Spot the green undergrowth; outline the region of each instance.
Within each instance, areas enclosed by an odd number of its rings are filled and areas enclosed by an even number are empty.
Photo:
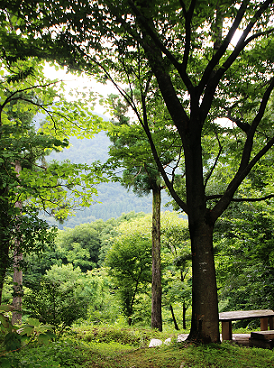
[[[269,368],[274,367],[274,351],[264,349],[241,347],[228,343],[205,345],[199,346],[189,343],[177,343],[175,337],[178,333],[169,331],[161,333],[147,329],[140,329],[118,328],[106,326],[95,327],[91,326],[82,326],[74,329],[57,342],[52,342],[47,345],[34,345],[25,347],[18,352],[11,352],[0,358],[0,366],[4,368],[55,368],[59,367],[90,368],[183,368],[187,367],[198,368]],[[163,341],[168,337],[173,337],[172,344],[153,348],[147,348],[151,338],[158,338]]]
[[[169,330],[164,332],[160,332],[156,330],[141,328],[137,329],[112,326],[92,326],[88,327],[84,326],[82,327],[75,328],[71,331],[75,338],[86,342],[101,343],[105,343],[116,342],[122,345],[129,345],[135,347],[143,347],[148,346],[151,339],[154,338],[164,340],[170,337],[175,337],[176,335],[173,330]]]

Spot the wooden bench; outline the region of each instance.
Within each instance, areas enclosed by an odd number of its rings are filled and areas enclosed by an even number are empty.
[[[265,331],[261,331],[251,332],[251,336],[249,340],[249,346],[251,347],[255,347],[264,348],[273,349],[274,345],[274,330],[269,330]]]
[[[262,331],[268,330],[268,323],[271,330],[274,329],[274,310],[250,310],[248,311],[237,311],[225,312],[219,313],[219,321],[222,322],[222,340],[232,340],[232,321],[247,319],[260,318],[260,326]]]

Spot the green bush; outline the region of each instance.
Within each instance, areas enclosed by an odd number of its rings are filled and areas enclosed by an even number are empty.
[[[125,328],[112,327],[108,326],[90,327],[85,326],[83,327],[78,327],[73,329],[76,338],[83,341],[97,343],[107,343],[116,342],[122,345],[141,346],[147,346],[149,342],[152,338],[162,338],[163,333],[161,333],[158,331],[150,329],[134,329],[129,327]],[[169,337],[170,333],[166,336]]]
[[[77,367],[82,367],[83,362],[86,360],[86,348],[78,343],[76,345],[70,341],[64,342],[51,342],[49,345],[26,347],[19,352],[10,353],[0,358],[0,364],[1,368],[44,368]]]
[[[76,285],[70,285],[66,287],[60,282],[56,282],[42,278],[38,283],[30,285],[32,286],[28,293],[24,298],[24,307],[28,315],[37,319],[43,323],[53,325],[55,334],[57,332],[61,333],[66,327],[71,326],[73,322],[79,318],[83,318],[86,316],[88,303],[86,299],[76,294]]]

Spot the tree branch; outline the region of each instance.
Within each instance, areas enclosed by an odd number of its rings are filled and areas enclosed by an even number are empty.
[[[274,135],[268,142],[253,158],[244,168],[239,169],[230,183],[227,188],[225,192],[222,196],[219,196],[220,200],[219,201],[212,210],[211,213],[214,222],[224,211],[228,206],[230,202],[233,198],[234,194],[240,185],[250,172],[252,169],[265,154],[273,147],[274,143]]]
[[[221,58],[223,56],[227,49],[245,13],[247,6],[248,1],[243,1],[239,10],[238,11],[234,21],[227,35],[208,64],[206,68],[202,78],[198,86],[199,93],[201,94],[203,90],[208,82],[212,74],[214,68],[218,65]]]
[[[45,88],[58,83],[62,82],[62,80],[59,80],[55,82],[51,82],[43,85],[36,85],[31,87],[27,87],[22,89],[17,90],[13,92],[8,91],[10,94],[5,100],[1,106],[2,109],[9,103],[12,101],[22,99],[22,97],[20,96],[15,98],[14,96],[17,94],[23,93],[30,90],[34,90],[37,88]],[[30,101],[27,102],[35,103],[32,100]]]
[[[260,37],[266,35],[270,34],[274,32],[274,28],[272,28],[263,32],[259,32],[255,34],[254,34],[248,38],[246,40],[244,43],[244,47],[246,47],[249,43],[255,39]]]
[[[259,110],[248,130],[247,137],[243,150],[241,163],[239,168],[239,172],[240,171],[248,164],[250,157],[253,145],[254,136],[257,128],[264,114],[271,93],[274,87],[274,76],[270,82],[269,81],[269,86],[265,92],[262,99]]]
[[[243,122],[240,120],[232,117],[231,114],[231,109],[228,109],[227,116],[228,119],[233,122],[243,131],[244,131],[247,135],[250,128],[250,125],[247,123]]]
[[[144,96],[143,96],[142,100],[143,112],[144,121],[143,122],[143,128],[146,134],[149,141],[152,153],[157,166],[160,173],[166,185],[174,199],[181,208],[187,213],[187,206],[185,202],[181,200],[177,193],[174,189],[172,182],[169,179],[166,172],[165,171],[161,162],[150,131],[148,124],[146,109],[146,104]]]
[[[122,88],[121,88],[111,75],[103,65],[99,62],[93,58],[92,57],[91,61],[101,68],[100,69],[104,72],[104,73],[107,79],[112,83],[119,93],[126,101],[131,108],[132,108],[138,119],[141,123],[141,118],[137,108],[134,102],[129,94]],[[85,73],[92,76],[93,74],[94,73],[87,71],[89,70],[85,70]],[[80,71],[83,71],[81,70],[77,69]]]
[[[151,27],[151,22],[146,18],[143,15],[140,11],[131,0],[129,0],[129,3],[133,11],[136,16],[137,20],[141,27],[147,34],[153,41],[156,47],[160,49],[166,56],[171,63],[178,71],[184,83],[189,91],[193,91],[193,86],[191,81],[185,71],[185,68],[182,68],[182,64],[178,62],[178,61],[172,53],[166,48],[157,35],[157,33],[155,29]],[[146,42],[142,39],[141,38],[141,43],[144,48],[144,42]]]
[[[270,194],[263,197],[253,198],[232,198],[231,202],[254,202],[267,200],[273,198],[274,198],[274,194]],[[210,196],[206,196],[206,200],[211,200],[218,199],[222,198],[222,195],[212,195]]]
[[[190,49],[191,39],[191,22],[193,15],[196,3],[196,0],[192,0],[188,11],[186,10],[184,2],[180,0],[180,4],[181,4],[185,19],[185,28],[186,32],[185,47],[182,65],[182,69],[186,74],[186,71]]]
[[[201,104],[201,118],[203,122],[207,115],[211,105],[215,92],[217,86],[223,76],[239,55],[246,45],[245,40],[247,36],[250,32],[257,20],[268,7],[272,2],[272,0],[266,0],[257,11],[252,19],[243,32],[238,42],[233,51],[227,59],[217,71],[212,75],[213,70],[218,64],[220,59],[224,54],[232,38],[242,19],[246,9],[248,1],[243,1],[243,2],[229,31],[228,34],[217,52],[213,57],[209,63],[199,84],[198,89],[201,95],[203,90],[206,86],[205,94],[203,100]]]

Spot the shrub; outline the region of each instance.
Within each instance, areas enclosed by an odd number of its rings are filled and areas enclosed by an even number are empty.
[[[71,326],[73,322],[79,318],[85,318],[87,311],[87,300],[76,293],[77,288],[75,284],[64,287],[63,283],[42,278],[38,283],[30,285],[30,289],[28,293],[24,298],[24,307],[28,315],[32,317],[37,318],[40,322],[53,325],[55,333],[61,333],[66,327]]]

